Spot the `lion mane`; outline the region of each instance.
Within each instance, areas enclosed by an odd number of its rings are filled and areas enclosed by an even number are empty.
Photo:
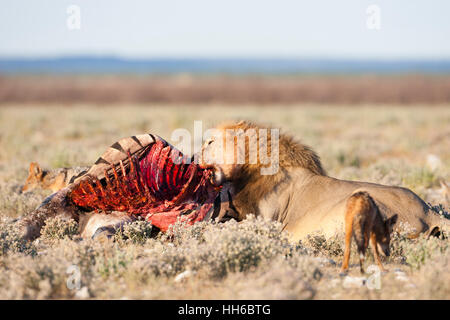
[[[278,128],[274,128],[280,130],[279,139],[279,168],[278,172],[272,175],[264,175],[260,174],[260,168],[265,165],[260,163],[259,158],[256,164],[249,163],[249,150],[248,139],[246,139],[245,150],[245,161],[240,170],[231,177],[227,178],[233,183],[234,193],[233,201],[239,215],[239,220],[244,219],[247,214],[253,214],[258,215],[258,202],[281,183],[289,179],[289,173],[288,168],[297,167],[306,169],[317,175],[326,176],[326,172],[323,167],[319,155],[308,146],[301,143],[290,135],[283,132]],[[256,130],[257,136],[258,156],[259,154],[259,129],[267,129],[267,153],[271,155],[272,136],[270,132],[274,127],[247,121],[241,121],[237,122],[224,122],[217,126],[217,129],[224,131],[229,129],[234,130],[242,130],[245,132],[250,129]]]

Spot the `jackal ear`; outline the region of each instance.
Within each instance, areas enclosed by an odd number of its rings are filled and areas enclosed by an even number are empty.
[[[394,230],[393,229],[393,227],[396,223],[398,219],[398,214],[396,214],[394,215],[388,219],[386,220],[386,224],[389,228],[390,231]]]
[[[42,170],[38,164],[39,163],[33,162],[31,164],[30,162],[29,173],[31,174],[38,175],[42,173]]]

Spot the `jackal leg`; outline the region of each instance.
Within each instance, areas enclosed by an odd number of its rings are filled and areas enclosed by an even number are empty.
[[[387,271],[383,266],[379,255],[378,250],[377,244],[376,237],[375,233],[372,233],[370,238],[371,242],[372,251],[376,262],[382,272],[386,272]]]
[[[345,246],[344,257],[341,270],[341,273],[346,273],[348,269],[349,262],[351,250],[351,246],[353,230],[353,221],[351,220],[349,221],[348,222],[346,218],[345,229]]]
[[[366,251],[368,247],[370,238],[372,225],[371,221],[366,221],[369,219],[365,219],[364,222],[364,228],[362,232],[362,234],[364,238],[362,239],[363,245],[361,249],[358,245],[358,249],[360,264],[360,270],[361,274],[364,274],[364,270],[363,263],[364,265]]]

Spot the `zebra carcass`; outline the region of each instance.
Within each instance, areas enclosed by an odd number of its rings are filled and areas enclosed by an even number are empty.
[[[221,186],[214,185],[211,171],[200,167],[159,136],[148,134],[144,134],[122,139],[112,145],[108,149],[85,174],[75,179],[70,185],[46,198],[37,209],[18,221],[25,239],[31,240],[39,237],[41,229],[48,218],[60,216],[65,219],[73,219],[79,222],[80,232],[83,237],[94,237],[105,232],[110,235],[124,224],[143,217],[164,233],[172,225],[179,220],[189,225],[218,215],[221,208],[221,202],[227,202],[228,197],[221,195]]]

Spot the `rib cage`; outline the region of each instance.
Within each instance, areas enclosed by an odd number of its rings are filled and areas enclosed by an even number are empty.
[[[209,179],[211,171],[199,168],[195,163],[191,163],[176,149],[159,137],[148,135],[144,135],[120,140],[111,146],[108,150],[84,176],[77,179],[76,184],[70,195],[72,202],[78,206],[87,210],[107,211],[121,211],[142,216],[164,231],[179,218],[190,224],[202,220],[212,208],[214,200],[218,193],[218,189],[213,186]]]

